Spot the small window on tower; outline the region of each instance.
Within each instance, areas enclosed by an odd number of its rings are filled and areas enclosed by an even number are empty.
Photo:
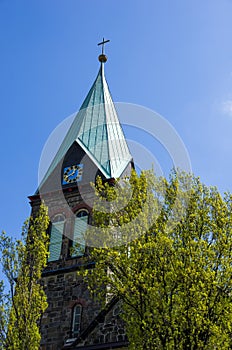
[[[81,320],[82,306],[79,304],[78,304],[73,308],[72,323],[72,337],[77,337],[79,335],[80,331]]]
[[[49,253],[48,262],[54,261],[60,259],[61,250],[62,246],[63,230],[64,230],[65,218],[62,214],[58,214],[53,218],[50,233]]]
[[[80,210],[76,215],[74,226],[74,230],[72,246],[72,257],[80,256],[84,254],[85,250],[85,242],[84,235],[87,228],[89,215],[87,210]]]

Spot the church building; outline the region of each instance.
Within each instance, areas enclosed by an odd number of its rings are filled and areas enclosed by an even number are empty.
[[[109,89],[105,76],[104,69],[107,58],[104,52],[104,45],[107,41],[102,40],[102,54],[99,56],[100,66],[99,72],[82,105],[75,117],[47,171],[36,193],[29,197],[33,214],[37,213],[42,199],[48,207],[50,220],[49,234],[50,236],[48,265],[43,272],[43,284],[47,295],[48,307],[43,316],[41,323],[41,350],[56,350],[67,349],[74,350],[126,349],[128,344],[122,319],[120,317],[120,301],[115,298],[108,301],[103,309],[99,305],[98,301],[91,297],[87,287],[77,272],[81,268],[92,269],[94,264],[90,259],[88,263],[82,259],[88,254],[88,247],[82,235],[91,223],[91,215],[94,198],[94,191],[91,185],[99,175],[103,180],[113,184],[115,179],[129,175],[134,165]]]

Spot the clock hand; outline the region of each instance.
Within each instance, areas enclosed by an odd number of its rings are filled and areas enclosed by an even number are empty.
[[[75,174],[76,170],[75,168],[73,171],[72,169],[72,172],[67,174],[68,177],[73,176]]]

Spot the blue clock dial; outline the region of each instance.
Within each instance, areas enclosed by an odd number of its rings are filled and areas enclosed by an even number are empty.
[[[83,164],[77,164],[79,165],[74,165],[64,168],[63,175],[63,185],[78,182],[82,180],[83,166]]]

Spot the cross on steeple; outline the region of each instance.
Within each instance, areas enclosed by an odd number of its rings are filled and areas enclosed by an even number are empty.
[[[103,37],[103,41],[99,43],[98,42],[98,46],[102,45],[102,56],[104,53],[104,45],[109,42],[111,41],[109,40],[105,40]]]

